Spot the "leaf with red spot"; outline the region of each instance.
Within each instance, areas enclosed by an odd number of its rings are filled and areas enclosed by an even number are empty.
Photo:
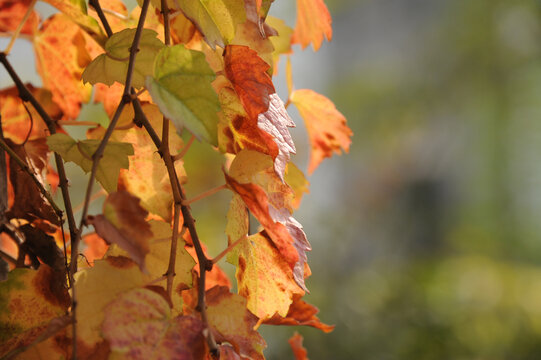
[[[90,216],[87,218],[87,222],[95,227],[97,233],[109,243],[115,243],[128,252],[131,258],[138,264],[141,269],[145,269],[145,257],[150,251],[148,243],[153,234],[148,223],[145,219],[149,213],[139,205],[140,199],[125,191],[120,191],[115,193],[110,194],[104,203],[103,210],[104,215]]]
[[[225,48],[225,69],[227,77],[231,82],[241,101],[249,117],[254,118],[267,111],[269,107],[270,95],[276,92],[271,79],[267,72],[271,66],[260,58],[255,51],[246,46],[236,45],[230,45]]]
[[[286,316],[282,317],[278,315],[273,316],[272,318],[265,321],[265,324],[278,325],[283,325],[300,326],[298,325],[310,326],[321,330],[326,333],[331,332],[335,326],[322,323],[316,315],[319,311],[316,307],[302,300],[300,296],[295,296]]]
[[[305,89],[293,91],[290,97],[291,102],[298,108],[299,112],[304,120],[308,133],[312,149],[308,171],[311,174],[319,165],[324,158],[329,157],[334,153],[340,154],[342,149],[348,153],[351,142],[350,138],[353,134],[350,128],[347,126],[345,117],[340,113],[329,99],[311,90]]]
[[[15,31],[19,25],[28,9],[29,6],[33,0],[0,0],[0,33],[11,33]],[[39,16],[37,12],[33,10],[23,26],[21,33],[22,34],[33,36],[37,30],[39,23]]]
[[[10,351],[32,342],[47,328],[49,322],[53,319],[64,314],[67,310],[69,305],[69,297],[66,290],[61,284],[61,280],[53,270],[46,265],[41,265],[38,271],[34,270],[18,268],[10,272],[7,280],[0,283],[0,293],[2,297],[0,304],[0,356],[4,356]],[[60,287],[55,285],[60,283]]]
[[[303,49],[307,47],[311,42],[315,51],[319,49],[325,36],[329,42],[332,38],[332,20],[329,12],[323,0],[297,0],[297,20],[296,25],[292,39],[292,43],[297,43],[301,44]]]
[[[264,359],[263,350],[267,345],[261,336],[254,328],[258,321],[257,317],[248,311],[246,307],[246,300],[244,297],[230,293],[228,287],[220,286],[215,286],[206,292],[206,300],[208,321],[215,333],[216,341],[220,343],[225,342],[232,344],[237,352],[240,356],[255,360],[260,359]]]
[[[121,295],[105,307],[105,318],[101,328],[105,339],[109,342],[114,358],[139,360],[156,359],[176,359],[180,360],[201,359],[206,355],[205,340],[203,333],[204,325],[200,319],[194,316],[179,316],[172,318],[169,304],[162,295],[152,290],[139,288],[132,290]]]
[[[52,92],[52,98],[68,118],[73,119],[77,118],[82,104],[90,99],[91,87],[83,84],[81,80],[81,74],[90,61],[90,57],[85,47],[86,41],[81,29],[66,16],[62,14],[56,14],[45,21],[33,41],[36,57],[38,71],[42,78],[44,86]]]
[[[293,351],[294,356],[296,360],[308,360],[307,354],[307,350],[303,347],[303,338],[299,333],[295,332],[295,333],[288,341]]]

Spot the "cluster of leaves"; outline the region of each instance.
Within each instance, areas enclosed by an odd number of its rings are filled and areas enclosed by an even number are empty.
[[[289,159],[296,149],[288,129],[294,125],[285,108],[294,103],[304,120],[311,144],[310,174],[324,158],[348,149],[352,133],[330,100],[310,90],[293,90],[289,60],[287,74],[289,97],[286,105],[276,93],[272,80],[280,56],[290,56],[293,43],[317,48],[332,35],[330,15],[322,0],[297,0],[297,24],[294,30],[278,19],[267,16],[272,0],[145,0],[129,14],[121,0],[91,0],[89,10],[83,0],[45,0],[60,11],[42,22],[33,8],[36,1],[0,0],[0,32],[15,39],[24,37],[32,42],[43,88],[23,84],[7,59],[11,43],[0,57],[0,61],[16,85],[0,91],[1,124],[0,141],[0,276],[0,356],[11,358],[65,358],[194,359],[216,357],[227,359],[262,359],[265,342],[256,330],[260,324],[313,326],[327,332],[333,329],[316,318],[317,309],[301,299],[306,292],[305,279],[310,274],[306,253],[311,249],[301,224],[291,215],[309,186],[304,174]],[[224,155],[224,185],[219,188],[232,191],[223,253],[210,259],[200,239],[182,186],[188,179],[181,160],[195,137]],[[63,162],[74,162],[90,175],[80,223],[76,225]],[[111,122],[91,125],[83,140],[72,139],[63,128],[77,124],[82,104],[92,100],[102,104]],[[87,214],[95,179],[107,194],[102,214]],[[224,256],[236,267],[237,294],[232,292],[231,282],[215,263]],[[290,340],[297,358],[307,358],[299,334]],[[64,208],[56,204],[52,194],[61,189]],[[259,230],[249,229],[250,213],[260,222]],[[184,130],[193,136],[185,145],[180,135]],[[79,241],[86,244],[81,258]]]

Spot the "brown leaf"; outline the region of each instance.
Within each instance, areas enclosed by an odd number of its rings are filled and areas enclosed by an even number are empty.
[[[49,203],[41,193],[37,185],[29,174],[22,170],[17,162],[10,159],[9,166],[9,177],[14,193],[14,198],[13,205],[7,214],[8,217],[26,219],[31,221],[37,218],[46,220],[59,226],[60,220]],[[46,187],[42,172],[47,166],[47,158],[48,148],[44,138],[29,141],[24,145],[16,145],[6,138],[6,142],[21,159],[25,160],[30,169],[33,169],[37,179]]]
[[[11,33],[15,31],[27,11],[32,0],[0,0],[0,33],[4,32]],[[33,10],[23,26],[21,33],[27,35],[33,36],[37,30],[39,23],[39,16],[37,12]]]
[[[335,326],[322,323],[316,315],[319,311],[316,307],[302,300],[300,296],[295,296],[287,314],[285,317],[281,317],[277,314],[270,319],[265,321],[264,324],[277,325],[283,325],[300,326],[298,325],[310,326],[321,330],[326,333],[331,332]]]
[[[295,333],[288,341],[292,349],[294,354],[295,360],[309,360],[307,356],[307,351],[303,346],[303,337],[297,332],[295,332]]]
[[[65,272],[63,251],[56,245],[54,238],[43,231],[34,227],[29,224],[26,224],[18,228],[25,237],[25,241],[21,246],[27,254],[32,254],[38,257],[41,261],[49,266],[59,273],[63,273]]]
[[[98,234],[109,243],[115,243],[125,250],[141,269],[145,271],[145,256],[150,251],[148,241],[153,235],[149,224],[145,219],[148,214],[139,204],[140,200],[136,197],[125,191],[120,191],[109,195],[104,204],[104,215],[90,216],[87,219],[88,223],[94,226]]]
[[[246,46],[233,45],[226,46],[224,55],[225,61],[225,69],[227,77],[231,82],[241,101],[249,117],[254,118],[260,114],[266,112],[269,106],[269,96],[276,92],[271,79],[267,72],[270,66],[257,55],[257,52]]]

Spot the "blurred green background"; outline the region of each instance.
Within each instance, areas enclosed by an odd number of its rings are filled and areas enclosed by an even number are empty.
[[[311,292],[305,299],[321,308],[320,319],[337,327],[330,335],[311,328],[260,327],[269,345],[265,353],[269,359],[288,359],[294,357],[286,340],[297,330],[303,335],[310,359],[541,359],[541,75],[541,0],[326,0],[333,17],[333,42],[324,44],[318,54],[309,49],[292,56],[295,88],[311,88],[331,98],[346,117],[354,133],[350,154],[325,160],[310,178],[311,187],[295,217],[303,224],[313,249],[308,258],[314,275],[306,282]],[[212,255],[225,247],[224,225],[230,194],[224,192],[192,205],[198,228]],[[195,144],[185,160],[190,179],[186,189],[189,197],[223,183],[220,165],[223,160],[205,145]],[[298,127],[292,132],[299,152],[292,160],[305,170],[308,162],[307,139],[299,114],[292,107],[288,108]],[[276,1],[270,14],[285,19],[291,27],[295,22],[295,2]],[[18,45],[20,73],[27,68],[30,51],[22,41]],[[286,98],[283,60],[277,80],[281,98]],[[100,107],[92,105],[84,108],[87,117],[104,116]],[[85,177],[76,167],[70,167],[72,184]],[[232,276],[234,268],[225,262],[222,267]],[[97,202],[92,211],[100,212]]]

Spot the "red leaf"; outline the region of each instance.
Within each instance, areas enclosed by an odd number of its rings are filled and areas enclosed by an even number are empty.
[[[298,325],[310,326],[321,330],[327,333],[332,331],[335,326],[322,323],[316,315],[319,311],[316,307],[302,300],[300,296],[295,296],[286,317],[281,317],[277,314],[270,319],[265,321],[264,324],[279,325],[283,325],[300,326]]]
[[[228,45],[225,49],[225,69],[227,77],[231,82],[235,90],[240,98],[247,113],[250,118],[255,118],[260,114],[266,112],[269,106],[269,96],[276,92],[271,79],[267,72],[270,67],[267,63],[260,58],[255,51],[246,46],[234,45]]]

